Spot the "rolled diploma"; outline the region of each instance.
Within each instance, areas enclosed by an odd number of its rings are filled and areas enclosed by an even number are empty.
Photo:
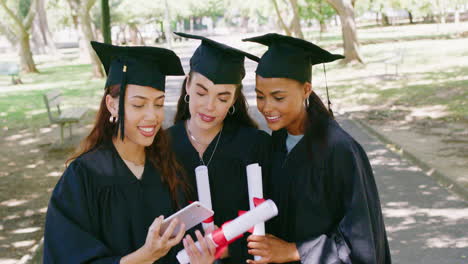
[[[258,163],[254,163],[247,166],[247,174],[248,186],[249,202],[250,210],[253,210],[255,207],[254,202],[254,198],[263,198],[263,194],[262,173],[261,168]],[[252,234],[257,235],[265,235],[265,224],[266,223],[262,222],[255,225],[254,229]],[[259,256],[254,256],[254,260],[259,260],[262,258]]]
[[[276,205],[272,200],[268,200],[258,206],[254,209],[236,218],[232,221],[225,224],[219,229],[214,232],[222,232],[224,236],[228,242],[233,239],[242,234],[248,230],[253,226],[259,223],[264,222],[272,218],[278,214],[278,210]],[[185,249],[178,252],[177,257],[178,261],[182,264],[186,264],[190,261]],[[212,240],[217,248],[225,245],[219,245],[214,241],[213,241],[212,234],[208,234],[208,238]],[[201,249],[199,243],[200,242],[196,242],[196,246]]]
[[[208,168],[205,166],[198,166],[195,170],[197,186],[198,197],[200,202],[208,208],[212,210],[212,206],[210,188],[208,172]],[[214,229],[214,222],[209,222],[211,223],[202,223],[203,229],[206,230],[209,228],[212,230]]]

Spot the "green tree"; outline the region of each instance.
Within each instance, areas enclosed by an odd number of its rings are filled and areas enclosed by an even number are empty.
[[[157,27],[157,31],[163,31],[164,27],[163,25],[165,8],[163,0],[145,1],[147,0],[121,0],[123,1],[111,3],[111,9],[112,25],[117,26],[121,29],[117,34],[117,39],[114,41],[125,42],[129,40],[134,44],[145,44],[145,42],[139,28],[143,25],[153,25]],[[130,36],[125,35],[129,30]],[[154,33],[156,37],[156,29]]]
[[[290,36],[294,35],[299,38],[304,38],[302,31],[300,22],[299,7],[297,0],[290,0],[281,7],[279,3],[275,0],[270,0],[276,12],[279,24],[284,31],[286,35]],[[285,20],[287,17],[291,17],[291,20],[288,26]]]
[[[90,41],[96,40],[96,37],[92,27],[90,12],[91,8],[96,4],[96,0],[67,0],[71,9],[74,22],[78,27],[81,33],[81,44],[84,51],[87,55],[93,67],[92,75],[96,78],[104,78],[104,73],[102,69],[100,61],[98,57],[90,45]]]
[[[360,49],[357,33],[354,10],[351,0],[326,0],[335,9],[338,14],[340,18],[342,30],[344,53],[345,58],[343,62],[346,63],[354,61],[361,63],[364,63],[360,54]]]
[[[326,22],[333,17],[336,13],[334,9],[324,0],[305,0],[305,5],[300,7],[300,14],[302,18],[307,19],[315,19],[319,22],[320,26],[320,32],[322,33],[327,31]]]
[[[255,32],[259,26],[266,24],[271,16],[275,15],[275,11],[271,9],[271,4],[270,0],[245,0],[241,1],[233,0],[229,0],[226,5],[226,11],[224,14],[224,19],[228,22],[235,18],[241,18],[241,24],[239,25],[242,30],[248,30],[250,21],[252,21]]]
[[[38,72],[32,54],[30,46],[30,32],[31,26],[35,15],[37,0],[23,0],[19,1],[16,13],[12,8],[8,6],[6,0],[0,0],[0,6],[6,14],[9,19],[6,25],[2,24],[5,22],[0,22],[0,28],[7,28],[2,31],[9,32],[7,35],[14,33],[16,36],[20,49],[19,48],[20,62],[21,68],[23,72]],[[11,29],[8,28],[11,24]],[[12,39],[10,35],[9,39]]]

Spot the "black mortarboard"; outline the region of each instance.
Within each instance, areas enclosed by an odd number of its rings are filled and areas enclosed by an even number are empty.
[[[245,39],[242,41],[247,41],[256,42],[268,46],[268,50],[263,55],[260,60],[256,73],[261,76],[267,78],[288,78],[303,82],[311,82],[312,65],[330,62],[344,58],[344,56],[331,53],[310,42],[300,39],[273,33]]]
[[[215,84],[240,84],[245,75],[244,63],[245,57],[257,62],[261,59],[251,54],[215,41],[202,36],[187,34],[186,33],[174,32],[175,34],[185,38],[198,39],[202,41],[200,45],[196,50],[190,60],[190,66],[191,70],[199,73],[210,79]]]
[[[105,87],[113,85],[120,84],[119,105],[119,110],[118,117],[121,135],[122,140],[124,137],[124,107],[125,89],[127,84],[131,84],[151,87],[165,92],[165,77],[168,75],[185,75],[179,57],[172,51],[164,48],[137,46],[139,47],[123,47],[91,41],[91,45],[99,57],[105,69],[107,76]]]

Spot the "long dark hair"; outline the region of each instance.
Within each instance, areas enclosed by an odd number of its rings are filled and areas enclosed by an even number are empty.
[[[160,129],[157,133],[152,144],[144,149],[146,156],[155,168],[159,169],[163,182],[168,184],[173,202],[176,207],[180,208],[178,192],[182,190],[186,195],[189,189],[184,180],[185,175],[181,166],[177,161],[175,155],[171,150],[169,138],[165,130]],[[88,136],[84,139],[76,150],[69,158],[66,162],[66,165],[80,156],[108,142],[111,142],[118,128],[118,123],[113,123],[109,122],[111,115],[106,106],[106,97],[108,94],[115,98],[119,97],[120,85],[119,84],[106,87],[104,96],[101,101],[100,105],[93,128]]]
[[[242,91],[243,85],[241,84],[236,84],[235,101],[234,105],[235,109],[234,115],[228,114],[224,120],[225,124],[235,124],[248,127],[258,128],[258,124],[252,119],[248,113],[248,104],[246,99]],[[190,83],[193,75],[193,71],[189,71],[189,76],[184,79],[181,89],[181,93],[179,99],[178,98],[177,111],[174,120],[174,124],[180,121],[186,120],[190,118],[190,113],[188,104],[184,100],[187,94],[185,89],[188,81]]]
[[[307,118],[305,121],[305,141],[308,146],[315,146],[307,148],[309,156],[314,163],[314,166],[328,170],[328,164],[326,163],[326,159],[328,151],[328,134],[329,122],[335,118],[331,109],[327,109],[322,101],[316,93],[312,91],[306,103]],[[334,177],[325,177],[322,188],[323,188],[327,203],[329,204],[330,208],[334,208],[337,203],[337,194],[332,191],[336,183]]]
[[[327,132],[328,124],[329,120],[335,119],[331,109],[327,109],[322,101],[314,91],[312,91],[306,103],[306,109],[307,117],[305,125],[305,133],[309,138],[311,140],[316,140],[319,142],[325,143]]]

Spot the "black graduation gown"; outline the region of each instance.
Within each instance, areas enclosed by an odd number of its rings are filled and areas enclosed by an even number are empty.
[[[267,187],[269,195],[277,203],[279,210],[279,215],[267,223],[267,232],[275,235],[286,241],[296,243],[301,259],[301,263],[313,264],[320,263],[347,263],[390,264],[391,260],[378,193],[371,166],[365,152],[360,145],[333,120],[329,121],[326,145],[321,144],[307,140],[305,135],[287,155],[286,144],[287,131],[284,129],[273,133],[272,142],[274,149],[272,160],[272,174]]]
[[[239,126],[232,124],[225,124],[218,145],[211,161],[208,166],[209,179],[210,183],[212,206],[215,213],[214,218],[214,223],[218,226],[238,216],[238,210],[249,210],[246,166],[253,163],[258,163],[262,168],[263,181],[265,182],[269,167],[268,158],[270,151],[270,137],[266,132],[252,128]],[[170,132],[173,149],[179,161],[185,169],[189,183],[194,194],[191,200],[198,200],[196,183],[195,168],[202,165],[198,153],[192,145],[186,132],[184,122],[179,122],[167,130]],[[230,245],[229,250],[230,257],[221,261],[224,263],[245,263],[246,259],[251,258],[247,252],[246,239],[246,235],[243,238]],[[216,143],[217,137],[215,137],[207,148],[203,155],[203,160],[207,163],[213,153]]]
[[[112,144],[105,144],[81,156],[71,163],[55,187],[49,205],[46,218],[43,263],[118,263],[122,257],[136,250],[144,245],[149,227],[157,216],[163,215],[168,218],[174,211],[169,189],[167,185],[162,183],[160,174],[147,159],[141,180],[138,180],[125,164]],[[172,249],[169,254],[154,263],[176,263],[175,254],[176,249]]]

